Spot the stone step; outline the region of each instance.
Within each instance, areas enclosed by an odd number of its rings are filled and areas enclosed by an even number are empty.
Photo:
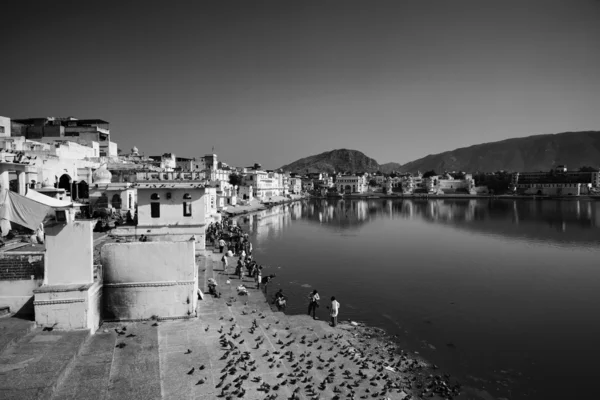
[[[89,331],[45,331],[41,328],[37,328],[27,335],[15,345],[4,351],[0,357],[0,391],[4,400],[11,399],[27,399],[50,398],[56,387],[60,386],[69,370],[69,366],[76,359],[89,335]]]
[[[54,393],[53,399],[116,399],[133,398],[156,399],[161,398],[161,389],[157,326],[153,326],[153,321],[122,324],[112,323],[103,325],[99,331],[87,342],[63,383]],[[119,336],[115,329],[125,333]],[[125,325],[126,331],[121,330]]]
[[[6,350],[15,345],[21,340],[25,338],[35,327],[35,322],[33,321],[15,317],[8,316],[0,319],[0,355]]]

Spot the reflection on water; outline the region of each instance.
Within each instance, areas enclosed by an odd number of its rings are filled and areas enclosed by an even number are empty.
[[[473,199],[395,200],[347,200],[333,199],[300,202],[276,206],[272,208],[250,216],[243,217],[243,221],[251,233],[255,233],[258,239],[280,234],[292,221],[300,219],[318,223],[336,230],[353,229],[379,218],[396,218],[415,219],[446,225],[454,228],[475,231],[483,234],[498,235],[516,239],[525,239],[543,242],[555,242],[565,245],[597,245],[600,238],[593,229],[600,229],[600,202],[585,200],[553,201],[517,200],[494,199],[490,200]]]
[[[341,319],[359,320],[382,327],[395,334],[406,348],[416,350],[454,375],[461,377],[466,385],[484,387],[496,398],[527,399],[572,398],[570,390],[575,387],[580,394],[592,389],[600,347],[597,340],[600,330],[600,268],[596,268],[600,254],[600,202],[584,200],[561,201],[456,199],[447,200],[327,199],[277,206],[254,215],[240,217],[239,222],[252,234],[257,261],[267,266],[267,273],[277,273],[272,290],[282,287],[289,297],[287,313],[306,313],[305,299],[310,288],[318,289],[323,300],[334,294],[341,304]],[[327,318],[325,307],[320,307],[321,318]]]

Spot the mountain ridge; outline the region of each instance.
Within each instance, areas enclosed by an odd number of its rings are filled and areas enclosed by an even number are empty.
[[[558,165],[565,165],[570,169],[576,169],[585,166],[599,167],[600,163],[600,131],[578,131],[552,134],[531,135],[524,137],[503,139],[499,141],[482,143],[434,154],[430,154],[404,164],[392,162],[381,164],[357,150],[338,149],[303,158],[281,167],[284,171],[305,173],[308,169],[311,172],[373,172],[380,171],[386,173],[394,171],[415,173],[433,170],[439,173],[446,171],[493,172],[500,170],[513,171],[547,171]]]

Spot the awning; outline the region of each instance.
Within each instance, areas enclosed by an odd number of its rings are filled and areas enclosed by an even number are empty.
[[[83,204],[60,200],[43,194],[32,189],[28,189],[26,197],[30,199],[43,204],[50,207],[55,208],[61,208],[80,207],[84,206]]]

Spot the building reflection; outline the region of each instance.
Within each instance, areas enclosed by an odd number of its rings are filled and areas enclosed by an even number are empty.
[[[593,242],[600,241],[600,236],[591,235],[590,229],[598,229],[600,225],[600,202],[587,200],[548,201],[499,199],[412,199],[408,200],[370,199],[349,200],[345,199],[321,199],[276,206],[253,215],[241,217],[240,221],[250,233],[255,233],[258,239],[280,235],[294,220],[302,220],[318,224],[327,229],[338,230],[356,229],[377,219],[398,219],[423,220],[427,222],[442,224],[458,229],[476,231],[486,234],[499,235],[510,237],[523,237],[564,242]]]

